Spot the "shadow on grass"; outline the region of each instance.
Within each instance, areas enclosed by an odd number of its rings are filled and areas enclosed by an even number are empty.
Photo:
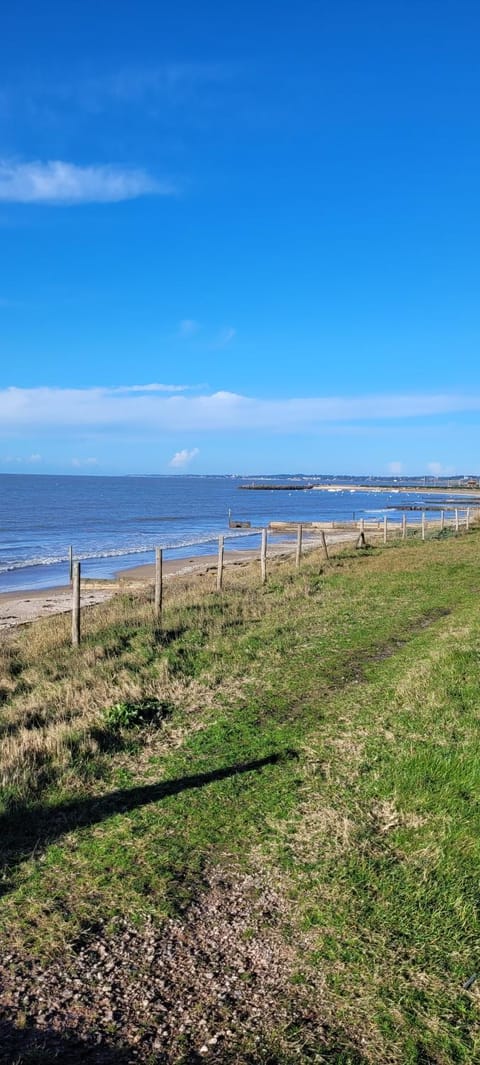
[[[42,1030],[29,1025],[19,1029],[8,1021],[0,1021],[0,1065],[46,1065],[54,1062],[66,1065],[127,1065],[133,1061],[131,1049],[111,1046],[103,1043],[99,1045],[92,1037],[92,1042],[81,1040],[75,1033],[67,1031],[60,1032],[49,1029]]]
[[[15,1027],[10,1021],[0,1021],[0,1065],[50,1065],[53,1061],[61,1065],[133,1065],[133,1062],[146,1061],[159,1065],[173,1059],[165,1053],[143,1056],[138,1046],[116,1046],[109,1042],[98,1043],[93,1032],[91,1038],[80,1039],[77,1034],[67,1028],[61,1032],[49,1028],[42,1030],[29,1024],[22,1028]],[[223,1065],[287,1065],[294,1059],[298,1061],[298,1053],[278,1056],[259,1045],[254,1053],[239,1050],[234,1047],[217,1051],[212,1060]],[[367,1060],[348,1040],[345,1044],[341,1039],[341,1046],[325,1044],[321,1043],[316,1045],[315,1059],[333,1065],[367,1065]],[[200,1065],[206,1059],[191,1047],[182,1056],[175,1059],[185,1065]],[[434,1062],[429,1056],[418,1056],[418,1062]],[[308,1060],[313,1059],[313,1053],[307,1052]],[[322,1056],[317,1058],[319,1051]]]
[[[2,841],[2,853],[0,861],[0,896],[9,891],[12,886],[7,880],[16,865],[70,831],[99,823],[118,813],[124,813],[190,789],[194,789],[241,774],[257,771],[267,766],[298,758],[297,751],[287,750],[268,755],[259,759],[159,783],[118,790],[103,796],[77,799],[50,806],[36,805],[0,815],[0,837]]]

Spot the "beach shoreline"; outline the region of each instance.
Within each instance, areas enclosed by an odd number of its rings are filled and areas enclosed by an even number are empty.
[[[40,618],[71,611],[72,595],[71,586],[63,584],[46,588],[28,590],[0,592],[0,631],[31,623]],[[122,568],[116,571],[112,580],[103,580],[92,578],[82,578],[81,597],[83,607],[96,605],[130,589],[139,589],[153,583],[155,578],[155,563],[144,563],[137,566]],[[166,582],[176,577],[197,577],[217,568],[217,554],[193,555],[178,559],[163,560],[163,578]],[[224,566],[242,565],[260,559],[259,548],[225,550]],[[295,549],[294,541],[282,540],[275,544],[269,543],[268,557],[293,556]],[[347,542],[352,537],[344,532],[329,534],[329,543]],[[321,545],[318,537],[306,537],[303,547],[305,553]]]
[[[63,584],[46,588],[0,592],[0,631],[32,622],[40,618],[71,611],[72,593],[70,585]],[[82,578],[81,587],[82,607],[97,605],[133,587],[137,589],[154,583],[155,575],[155,563],[147,563],[135,566],[118,569],[111,580],[103,580],[92,578]],[[163,579],[167,581],[177,576],[199,576],[217,567],[217,555],[192,555],[187,558],[163,560]],[[242,551],[226,551],[225,556],[225,566],[251,561],[258,557],[258,549],[247,549]]]

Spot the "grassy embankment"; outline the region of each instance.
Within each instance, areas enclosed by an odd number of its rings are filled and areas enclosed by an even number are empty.
[[[123,597],[89,611],[79,652],[68,647],[68,618],[56,617],[7,636],[2,644],[0,673],[3,867],[1,921],[15,967],[28,955],[47,980],[59,957],[66,972],[93,936],[115,952],[126,919],[138,937],[150,929],[170,928],[183,942],[198,931],[189,914],[199,912],[212,944],[239,884],[243,922],[234,945],[215,956],[223,972],[212,974],[207,944],[195,956],[190,986],[170,988],[169,1011],[183,1009],[173,996],[198,997],[194,1024],[161,1036],[155,1001],[148,1006],[137,1032],[114,1011],[100,1016],[80,985],[72,1016],[83,1039],[89,1026],[110,1045],[133,1046],[140,1061],[208,1061],[449,1063],[480,1060],[477,984],[462,991],[463,982],[479,968],[480,782],[478,735],[480,700],[480,532],[399,543],[365,553],[340,552],[327,564],[314,551],[296,575],[291,564],[273,563],[266,588],[259,588],[257,566],[228,570],[223,596],[211,592],[212,576],[169,590],[161,629],[154,629],[149,598]],[[7,995],[7,1016],[20,1029],[58,1023],[46,1006],[40,1013],[27,994],[21,1001]],[[240,1013],[228,994],[202,1000],[207,980],[220,984],[231,961],[248,990]],[[128,958],[121,979],[130,980]],[[270,912],[258,900],[268,895]]]

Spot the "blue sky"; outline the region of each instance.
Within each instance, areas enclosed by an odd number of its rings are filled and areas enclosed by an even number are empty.
[[[479,4],[428,0],[243,3],[39,2],[3,9],[0,50],[0,472],[222,472],[447,473],[480,471],[480,240]]]

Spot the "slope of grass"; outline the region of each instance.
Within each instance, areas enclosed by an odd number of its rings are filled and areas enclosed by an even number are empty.
[[[275,564],[263,590],[250,567],[236,568],[220,598],[204,582],[168,596],[161,630],[153,626],[149,601],[124,598],[91,611],[80,651],[69,648],[67,621],[56,618],[10,638],[3,646],[2,762],[4,802],[1,824],[4,847],[2,922],[19,957],[27,953],[43,962],[65,956],[101,924],[110,935],[125,916],[139,927],[181,917],[206,888],[211,869],[259,870],[285,901],[282,936],[296,956],[291,983],[312,997],[311,1021],[277,1027],[272,1015],[256,1055],[271,1053],[270,1061],[469,1062],[480,1059],[477,988],[465,992],[462,985],[480,966],[479,920],[480,822],[478,745],[480,660],[479,533],[394,545],[364,554],[342,551],[327,564],[313,553],[297,575],[288,564]],[[231,1036],[232,1060],[247,1061],[241,1026]]]

